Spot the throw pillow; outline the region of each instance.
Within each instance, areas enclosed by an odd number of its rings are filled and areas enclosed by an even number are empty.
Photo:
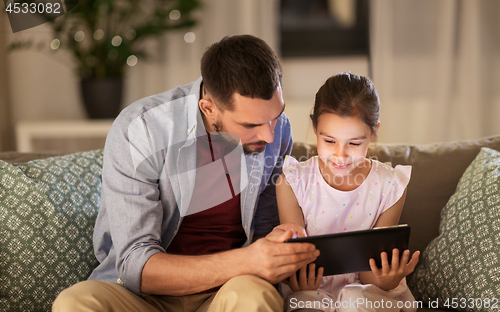
[[[101,185],[102,150],[38,160],[11,165],[0,160],[0,311],[50,311],[52,302],[60,291],[79,281],[86,279],[97,264],[93,251],[92,238],[94,225],[99,206]]]
[[[500,304],[500,152],[487,148],[483,148],[464,173],[459,182],[456,191],[442,211],[439,236],[432,241],[425,250],[421,259],[421,263],[414,273],[409,285],[416,299],[426,301],[432,308],[447,308],[462,311],[488,311],[499,310]]]

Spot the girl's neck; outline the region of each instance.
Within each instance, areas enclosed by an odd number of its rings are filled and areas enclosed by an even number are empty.
[[[329,170],[321,159],[318,159],[319,170],[322,176],[323,180],[333,188],[340,191],[352,191],[358,188],[366,179],[371,170],[372,166],[372,161],[366,158],[362,165],[357,167],[351,172],[344,176],[336,176]]]

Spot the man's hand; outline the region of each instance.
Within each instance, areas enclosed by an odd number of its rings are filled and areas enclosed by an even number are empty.
[[[420,252],[418,251],[413,254],[411,260],[408,262],[410,254],[410,250],[405,250],[401,259],[399,257],[399,249],[393,249],[391,265],[389,265],[387,253],[383,252],[381,255],[382,269],[377,268],[376,263],[374,259],[370,259],[370,267],[374,277],[374,279],[371,283],[385,290],[390,290],[396,288],[399,284],[401,280],[409,274],[414,271],[416,265],[417,265]]]
[[[250,274],[254,274],[274,284],[279,282],[295,273],[299,269],[314,261],[319,256],[319,252],[313,244],[305,243],[284,243],[285,240],[292,238],[294,233],[305,236],[305,232],[299,232],[299,227],[294,228],[292,225],[280,225],[265,237],[258,240],[247,247],[247,263],[249,266]]]

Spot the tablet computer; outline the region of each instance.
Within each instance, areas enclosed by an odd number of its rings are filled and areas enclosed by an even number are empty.
[[[397,247],[400,251],[400,258],[404,250],[408,249],[410,233],[410,225],[396,225],[398,226],[383,227],[365,230],[338,233],[289,239],[284,242],[288,243],[301,242],[313,243],[320,252],[320,256],[314,261],[317,270],[320,266],[324,268],[324,276],[366,271],[370,271],[369,260],[371,258],[375,259],[377,267],[381,268],[381,263],[380,254],[384,251],[387,253],[390,264],[392,257],[392,250]]]

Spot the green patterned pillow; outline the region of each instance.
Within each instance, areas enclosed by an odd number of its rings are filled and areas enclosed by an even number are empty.
[[[92,238],[94,225],[100,203],[102,159],[102,150],[98,150],[11,165],[0,160],[0,311],[50,311],[52,302],[60,291],[81,280],[85,280],[97,264],[93,251]]]
[[[463,311],[498,311],[500,306],[500,152],[484,147],[462,176],[455,192],[441,213],[440,235],[431,242],[424,252],[420,264],[410,282],[410,287],[416,299],[428,302],[431,307],[448,308]]]

